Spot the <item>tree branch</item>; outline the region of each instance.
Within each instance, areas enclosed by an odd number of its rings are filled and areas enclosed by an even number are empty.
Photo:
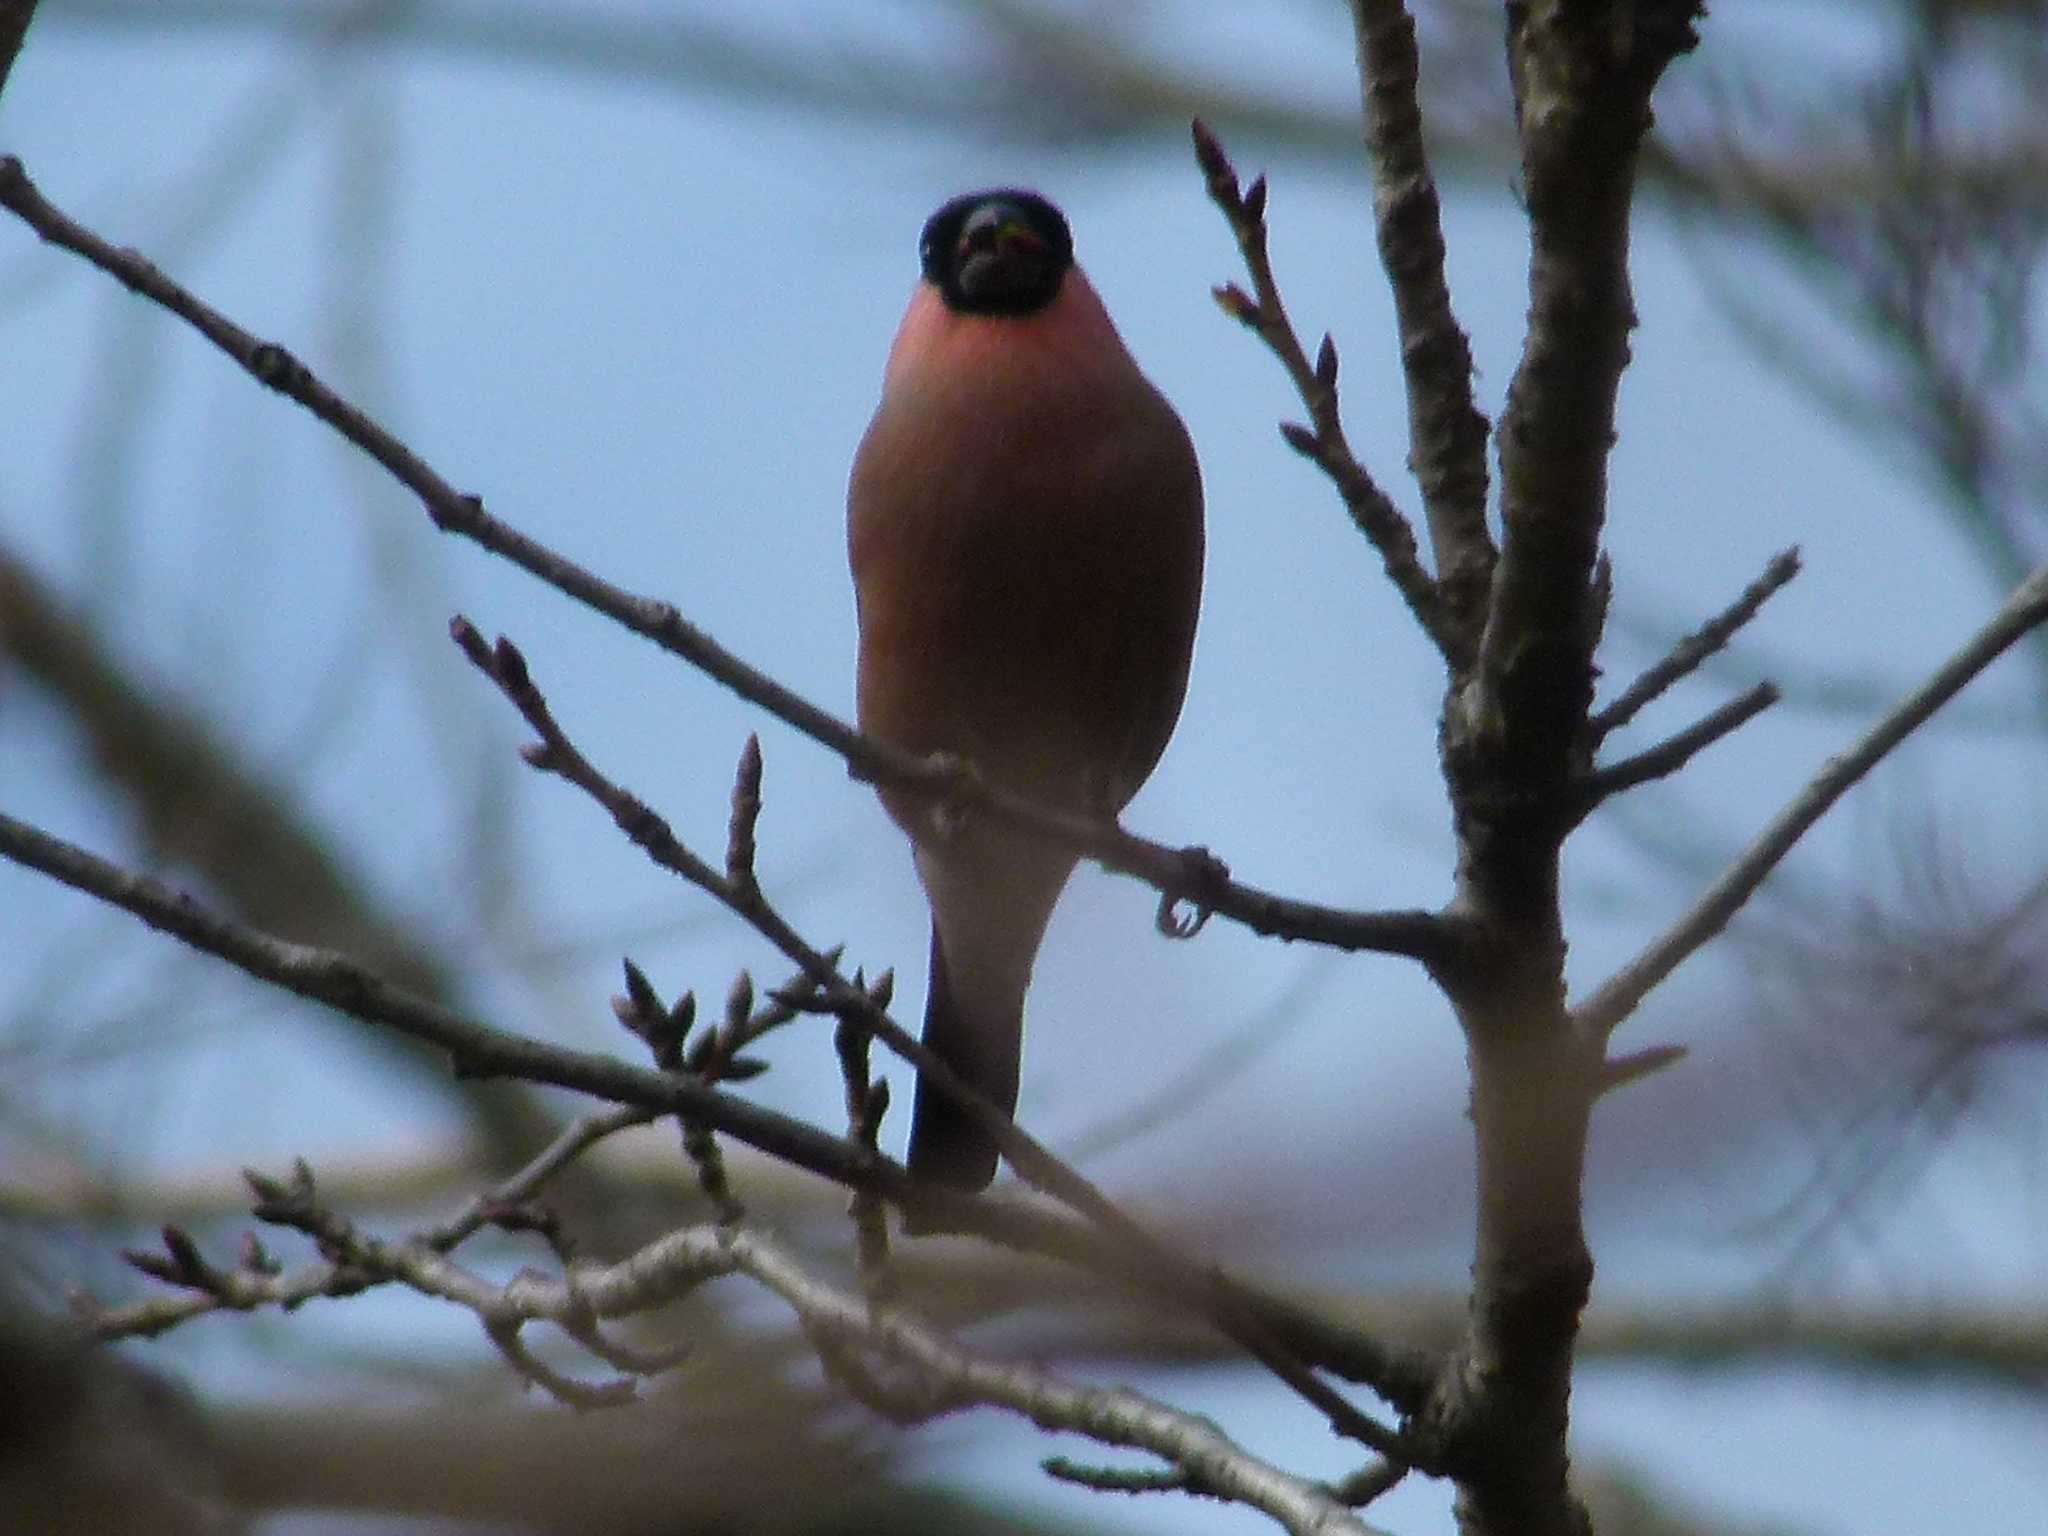
[[[288,942],[221,918],[188,896],[149,877],[129,872],[34,827],[0,813],[0,855],[131,913],[150,926],[286,991],[431,1044],[449,1055],[459,1074],[504,1076],[566,1088],[619,1104],[700,1121],[773,1157],[851,1189],[878,1193],[914,1216],[921,1231],[968,1234],[1086,1268],[1155,1297],[1164,1273],[1157,1259],[1027,1201],[986,1195],[971,1198],[911,1181],[900,1163],[680,1073],[659,1072],[504,1032],[396,988],[344,955]],[[1372,1387],[1405,1413],[1421,1403],[1437,1371],[1435,1352],[1390,1346],[1210,1269],[1196,1293],[1177,1293],[1205,1316],[1211,1295],[1244,1317],[1278,1349]]]
[[[1589,1036],[1604,1037],[1632,1014],[1649,992],[1723,929],[1791,849],[1852,785],[2020,638],[2048,620],[2048,564],[2029,576],[1985,626],[1847,752],[1830,760],[1681,919],[1573,1011],[1576,1026]]]
[[[1613,795],[1669,775],[1681,770],[1699,752],[1730,735],[1777,702],[1782,695],[1774,683],[1759,684],[1663,742],[1619,762],[1595,769],[1580,784],[1587,811]]]
[[[1775,556],[1756,581],[1752,582],[1726,610],[1677,643],[1670,653],[1636,679],[1614,701],[1593,715],[1588,725],[1596,742],[1629,723],[1642,709],[1721,650],[1738,631],[1751,621],[1767,600],[1797,576],[1801,568],[1800,551],[1794,546]]]
[[[785,1249],[761,1233],[733,1225],[697,1227],[666,1234],[613,1265],[570,1264],[559,1278],[524,1270],[503,1286],[489,1282],[418,1238],[387,1243],[366,1235],[317,1201],[308,1175],[287,1187],[257,1178],[259,1217],[306,1232],[322,1249],[323,1261],[287,1277],[252,1266],[229,1273],[162,1275],[168,1283],[202,1287],[200,1304],[290,1307],[318,1295],[347,1294],[372,1285],[396,1284],[470,1310],[519,1372],[575,1408],[607,1408],[632,1399],[635,1379],[674,1368],[686,1354],[680,1347],[646,1352],[624,1348],[601,1334],[601,1322],[649,1315],[710,1279],[747,1276],[786,1303],[828,1362],[870,1373],[883,1363],[910,1374],[915,1389],[890,1391],[893,1412],[920,1419],[972,1404],[1005,1408],[1039,1425],[1158,1455],[1204,1493],[1259,1509],[1299,1536],[1344,1532],[1374,1536],[1329,1490],[1281,1471],[1235,1444],[1211,1422],[1127,1389],[1076,1385],[1038,1367],[976,1356],[903,1310],[839,1291],[806,1271]],[[552,1323],[624,1373],[614,1381],[592,1384],[566,1377],[525,1350],[520,1331],[534,1321]],[[145,1303],[98,1313],[95,1324],[103,1337],[159,1331],[176,1307]],[[311,1287],[308,1277],[325,1272],[328,1288]],[[185,1240],[167,1233],[167,1245],[178,1250]]]
[[[1404,956],[1433,967],[1455,967],[1463,959],[1469,932],[1456,915],[1419,911],[1358,912],[1299,901],[1233,882],[1224,863],[1200,847],[1176,849],[1135,836],[1112,823],[1036,804],[988,782],[954,759],[920,757],[868,737],[741,660],[682,617],[673,605],[623,591],[486,513],[480,498],[458,493],[410,448],[333,390],[287,349],[258,339],[172,281],[135,251],[117,248],[71,220],[39,194],[15,156],[0,157],[0,202],[48,240],[80,255],[149,300],[184,319],[261,383],[302,405],[382,465],[419,498],[436,527],[477,543],[667,650],[847,760],[857,777],[958,802],[1073,848],[1112,870],[1150,883],[1168,900],[1229,917],[1264,935]]]
[[[102,641],[27,564],[0,548],[0,652],[61,702],[87,743],[95,766],[133,815],[150,863],[168,863],[201,875],[229,909],[260,928],[342,949],[412,990],[447,1001],[457,982],[370,888],[292,796],[267,779],[199,714],[158,681],[125,668]],[[547,1107],[506,1084],[453,1084],[398,1037],[379,1032],[369,1040],[444,1092],[454,1092],[467,1125],[502,1162],[554,1131],[557,1119]]]
[[[795,1120],[702,1085],[691,1077],[636,1068],[606,1056],[558,1047],[499,1030],[387,982],[369,968],[337,952],[291,942],[221,917],[186,894],[148,876],[131,872],[14,818],[0,814],[0,855],[135,915],[148,925],[283,990],[425,1042],[446,1053],[459,1075],[509,1077],[561,1087],[664,1114],[692,1114],[784,1161],[846,1185],[876,1185],[901,1201],[923,1198],[899,1167]]]
[[[1697,0],[1666,0],[1594,11],[1556,0],[1510,6],[1508,47],[1531,232],[1529,327],[1500,426],[1503,542],[1469,718],[1520,737],[1528,750],[1517,754],[1535,784],[1560,782],[1579,740],[1592,694],[1591,654],[1601,616],[1595,601],[1595,564],[1606,513],[1607,463],[1614,439],[1615,400],[1635,317],[1628,268],[1629,228],[1638,151],[1650,124],[1649,96],[1669,61],[1693,45]]]
[[[677,840],[666,822],[647,805],[602,774],[562,731],[517,649],[505,638],[488,647],[467,620],[456,619],[452,632],[468,658],[494,681],[542,739],[522,754],[533,767],[562,777],[600,804],[624,833],[654,861],[712,896],[800,967],[818,990],[818,1007],[878,1038],[918,1070],[921,1081],[945,1094],[975,1119],[1019,1176],[1075,1211],[1126,1250],[1164,1286],[1205,1315],[1297,1394],[1324,1412],[1334,1429],[1386,1455],[1400,1454],[1399,1439],[1314,1375],[1233,1292],[1121,1209],[1090,1181],[1052,1154],[892,1018],[869,990],[848,980],[780,915],[745,869],[743,879],[721,874]]]
[[[1286,311],[1268,258],[1265,213],[1267,183],[1262,175],[1244,189],[1219,141],[1198,118],[1191,126],[1195,149],[1211,197],[1228,221],[1254,286],[1252,295],[1232,283],[1215,288],[1214,295],[1223,311],[1255,332],[1281,363],[1308,412],[1311,426],[1283,422],[1280,432],[1291,447],[1318,465],[1333,482],[1354,522],[1380,554],[1388,576],[1453,671],[1462,670],[1471,653],[1470,641],[1458,631],[1435,583],[1420,564],[1416,542],[1408,521],[1353,454],[1343,429],[1337,391],[1338,358],[1333,339],[1326,333],[1312,365]]]
[[[1618,388],[1635,319],[1627,274],[1632,200],[1652,92],[1669,62],[1692,44],[1698,0],[1648,0],[1596,7],[1566,0],[1520,0],[1507,6],[1507,45],[1530,230],[1528,329],[1499,429],[1503,536],[1475,666],[1452,682],[1439,743],[1459,846],[1455,908],[1474,917],[1491,942],[1486,960],[1446,983],[1466,1038],[1478,1193],[1471,1302],[1462,1350],[1418,1429],[1458,1480],[1456,1513],[1463,1536],[1587,1536],[1587,1514],[1570,1488],[1568,1439],[1573,1345],[1594,1274],[1582,1218],[1589,1115],[1600,1094],[1604,1056],[1573,1031],[1566,1012],[1559,854],[1582,809],[1574,789],[1591,773],[1592,666],[1612,579],[1600,552]]]
[[[1453,311],[1445,277],[1445,251],[1438,194],[1426,155],[1418,97],[1420,63],[1414,23],[1405,0],[1354,0],[1351,7],[1358,53],[1366,141],[1374,176],[1377,244],[1394,298],[1410,425],[1410,465],[1422,493],[1434,558],[1437,589],[1467,656],[1476,651],[1497,554],[1486,524],[1488,421],[1473,403],[1471,346]]]

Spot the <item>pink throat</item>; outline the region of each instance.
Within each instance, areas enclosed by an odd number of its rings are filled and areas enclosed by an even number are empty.
[[[1093,288],[1078,267],[1070,270],[1053,302],[1028,316],[960,314],[948,308],[936,287],[922,282],[913,296],[891,349],[885,377],[889,387],[911,383],[916,375],[928,373],[936,377],[969,378],[997,371],[1044,366],[1070,372],[1079,358],[1123,359],[1123,343]]]

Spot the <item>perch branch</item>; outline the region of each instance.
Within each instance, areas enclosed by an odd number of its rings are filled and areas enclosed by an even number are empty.
[[[1285,897],[1231,881],[1226,864],[1201,848],[1173,848],[1129,834],[1114,823],[1036,804],[987,782],[954,760],[919,757],[868,737],[741,660],[691,623],[671,604],[624,591],[490,515],[478,497],[459,493],[418,454],[321,381],[306,364],[282,346],[260,340],[168,278],[138,252],[114,247],[55,208],[36,190],[17,157],[0,157],[0,202],[49,242],[73,251],[144,297],[185,320],[261,384],[294,400],[374,459],[418,497],[437,528],[471,540],[665,649],[842,757],[857,777],[954,801],[1073,848],[1112,870],[1151,884],[1169,901],[1229,917],[1264,935],[1406,956],[1433,968],[1458,964],[1469,946],[1470,928],[1454,915],[1419,911],[1351,912]]]
[[[1164,1285],[1204,1314],[1296,1393],[1321,1410],[1338,1431],[1390,1456],[1400,1453],[1399,1439],[1322,1381],[1225,1285],[1149,1231],[965,1082],[949,1065],[895,1021],[869,990],[845,978],[827,957],[808,943],[768,901],[756,882],[720,873],[679,841],[663,818],[597,769],[563,731],[515,645],[502,638],[490,646],[466,620],[457,618],[450,629],[466,656],[497,685],[541,739],[522,751],[527,762],[576,786],[606,810],[620,830],[650,858],[723,904],[801,968],[818,989],[818,1007],[873,1035],[917,1069],[922,1081],[956,1101],[993,1140],[1020,1177],[1069,1207],[1126,1249]]]
[[[565,1088],[656,1114],[691,1116],[777,1159],[851,1189],[872,1191],[917,1214],[921,1228],[973,1236],[1091,1270],[1148,1295],[1157,1293],[1157,1271],[1095,1231],[1030,1202],[997,1196],[965,1197],[912,1182],[899,1163],[682,1074],[659,1072],[500,1031],[396,987],[346,956],[277,938],[218,916],[190,897],[150,877],[128,871],[36,828],[0,813],[0,855],[135,915],[144,923],[280,989],[435,1046],[471,1076],[504,1076]],[[1302,1360],[1371,1386],[1405,1413],[1420,1405],[1440,1367],[1436,1351],[1388,1345],[1306,1307],[1212,1272],[1208,1280]]]

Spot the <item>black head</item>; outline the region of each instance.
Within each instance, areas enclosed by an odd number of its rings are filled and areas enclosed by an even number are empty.
[[[1072,235],[1060,211],[1037,193],[1018,189],[994,189],[962,195],[946,203],[926,222],[919,242],[923,275],[940,290],[950,308],[962,312],[1019,315],[1036,311],[1052,301],[1073,261]]]

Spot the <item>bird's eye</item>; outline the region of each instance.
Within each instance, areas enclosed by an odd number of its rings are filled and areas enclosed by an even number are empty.
[[[958,255],[987,253],[1030,256],[1040,255],[1047,249],[1046,242],[1017,209],[1004,205],[988,205],[978,210],[963,225],[957,247]]]

